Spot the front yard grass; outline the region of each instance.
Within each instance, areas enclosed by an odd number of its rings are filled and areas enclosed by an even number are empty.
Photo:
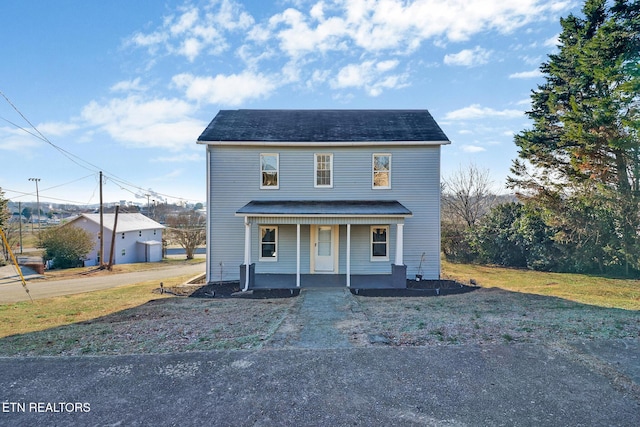
[[[583,274],[552,273],[527,270],[468,264],[455,264],[442,260],[442,274],[444,278],[454,279],[462,283],[469,284],[470,279],[474,279],[479,285],[485,288],[490,288],[494,287],[515,292],[548,296],[553,296],[581,303],[603,307],[617,308],[629,310],[640,310],[640,280],[617,279]]]
[[[159,282],[155,280],[132,285],[122,286],[106,290],[42,299],[6,304],[0,304],[0,338],[16,334],[28,333],[89,320],[142,305],[152,300],[167,297],[167,293],[163,295],[151,293],[157,287]],[[166,281],[168,287],[187,281],[191,276],[183,276]]]
[[[583,275],[546,273],[502,268],[443,263],[443,274],[467,284],[472,277],[482,288],[466,294],[431,297],[403,298],[354,296],[353,318],[337,327],[350,337],[355,346],[378,345],[370,337],[383,337],[391,346],[474,345],[523,342],[545,344],[578,340],[611,339],[640,339],[640,282]],[[100,291],[13,304],[0,305],[0,342],[0,356],[159,353],[224,349],[259,349],[277,330],[289,313],[294,313],[300,298],[268,299],[206,299],[175,297],[155,293],[157,280]],[[181,283],[189,277],[179,277],[165,281],[166,288]]]

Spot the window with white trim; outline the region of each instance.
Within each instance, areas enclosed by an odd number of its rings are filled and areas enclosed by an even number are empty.
[[[260,229],[260,246],[259,244],[260,255],[259,257],[260,261],[277,261],[277,247],[278,231],[278,227],[274,226],[261,226]]]
[[[389,226],[371,226],[370,232],[371,240],[371,261],[389,261]]]
[[[261,180],[260,189],[279,189],[279,155],[276,153],[261,153],[260,156]]]
[[[372,169],[372,188],[377,189],[387,189],[391,188],[391,154],[373,154]]]
[[[315,157],[314,168],[315,182],[314,186],[317,188],[333,188],[333,154],[329,153],[316,153],[314,157]]]

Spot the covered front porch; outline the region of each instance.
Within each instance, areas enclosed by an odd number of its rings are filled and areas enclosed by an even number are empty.
[[[291,289],[311,287],[346,287],[360,289],[406,288],[406,269],[403,258],[404,218],[411,216],[411,212],[397,201],[252,201],[237,211],[235,215],[244,217],[245,231],[244,261],[240,268],[241,287],[245,290],[254,289]],[[252,253],[256,252],[251,244],[259,227],[258,251],[257,263],[252,260]]]

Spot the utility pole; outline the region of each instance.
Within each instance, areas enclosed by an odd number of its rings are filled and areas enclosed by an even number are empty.
[[[30,178],[28,180],[30,181],[34,181],[36,186],[37,205],[38,221],[38,231],[40,231],[40,211],[39,194],[38,183],[40,180],[40,178]],[[33,219],[33,214],[32,217]]]
[[[99,267],[102,268],[104,264],[103,258],[104,252],[104,234],[103,211],[103,195],[102,188],[103,174],[101,170],[99,173],[99,210],[100,232],[99,259]]]
[[[113,227],[111,244],[110,249],[110,256],[108,266],[108,270],[111,271],[112,267],[115,262],[114,257],[114,251],[116,239],[116,235],[117,223],[118,219],[119,205],[115,205],[115,212],[114,223]]]
[[[23,248],[22,229],[22,212],[21,203],[19,200],[18,204],[19,216],[19,239],[20,249],[20,253],[23,254]]]

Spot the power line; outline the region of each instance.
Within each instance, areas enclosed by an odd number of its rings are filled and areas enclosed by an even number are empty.
[[[137,196],[138,194],[126,189],[121,186],[125,185],[145,192],[149,190],[131,183],[116,175],[66,150],[50,141],[11,101],[0,89],[0,94],[7,102],[33,129],[37,133],[34,133],[27,129],[2,117],[0,117],[3,120],[28,134],[33,136],[47,143],[75,164],[87,170],[97,173],[102,170],[105,179],[110,179],[119,184],[121,189],[128,191]],[[164,197],[185,201],[188,199],[153,191],[154,193]],[[90,168],[80,163],[81,162],[90,166]]]
[[[30,125],[37,134],[37,135],[20,126],[14,124],[15,126],[29,134],[45,142],[53,147],[72,162],[81,167],[88,170],[93,170],[83,165],[76,160],[77,159],[95,168],[98,167],[86,161],[62,148],[58,146],[52,142],[32,123],[28,119],[9,99],[1,90],[0,93],[14,110]],[[10,123],[10,120],[2,119]]]
[[[92,174],[79,178],[75,179],[71,181],[43,189],[40,189],[40,192],[51,190],[57,188],[71,184],[94,176],[94,174]],[[22,195],[14,198],[19,198],[28,195],[34,195],[34,193],[24,193],[20,192],[18,193],[22,193]],[[12,190],[8,190],[11,191],[17,192],[18,191]]]
[[[41,193],[40,196],[43,199],[48,200],[63,201],[61,202],[71,203],[79,205],[87,205],[87,203],[76,201],[63,199],[49,196],[43,196]],[[14,197],[12,197],[12,199],[21,198],[19,197],[28,196],[33,196],[34,194],[35,193],[21,192],[23,191],[13,190],[3,187],[3,191],[20,194],[20,196]]]

